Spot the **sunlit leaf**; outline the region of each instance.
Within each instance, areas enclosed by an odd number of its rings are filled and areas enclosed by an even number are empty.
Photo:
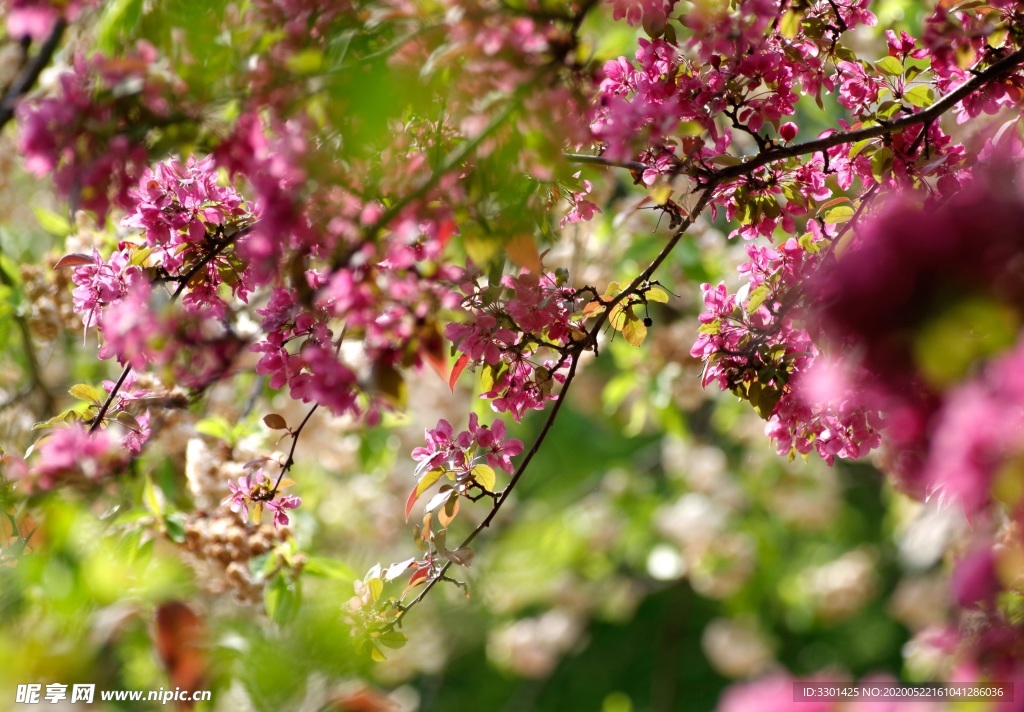
[[[926,108],[934,103],[935,99],[934,91],[930,86],[924,85],[917,85],[904,92],[903,99],[913,106],[922,108]]]
[[[496,473],[491,467],[485,464],[479,464],[474,467],[471,473],[475,481],[480,487],[489,492],[493,492],[496,481]]]
[[[626,311],[627,317],[621,330],[624,338],[630,345],[639,346],[642,344],[646,337],[648,329],[644,323],[630,311]]]
[[[106,398],[106,394],[98,388],[85,384],[78,384],[69,389],[69,394],[78,400],[87,401],[91,402],[97,405],[101,404]]]
[[[656,286],[652,286],[645,292],[645,297],[649,302],[664,303],[669,303],[669,295],[667,291],[660,287]]]
[[[416,559],[413,557],[391,565],[385,572],[383,578],[385,582],[390,582],[401,576],[410,566],[414,565]]]
[[[449,386],[451,391],[454,392],[454,387],[459,377],[469,363],[470,362],[470,358],[468,354],[462,354],[457,360],[453,366],[448,381]]]

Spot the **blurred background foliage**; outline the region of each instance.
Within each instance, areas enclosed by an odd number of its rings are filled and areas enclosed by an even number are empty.
[[[167,415],[157,442],[119,481],[88,492],[57,491],[23,500],[6,483],[0,504],[0,708],[12,703],[15,685],[31,682],[96,683],[99,690],[172,688],[192,663],[161,654],[185,618],[198,630],[201,686],[213,690],[212,710],[592,710],[596,712],[712,710],[726,684],[784,668],[800,676],[825,670],[853,679],[878,671],[913,681],[935,677],[928,660],[914,657],[914,635],[946,616],[944,553],[957,532],[954,518],[896,495],[869,463],[786,462],[774,455],[757,414],[729,395],[699,389],[700,365],[687,354],[696,337],[700,282],[733,281],[743,246],[726,241],[727,225],[706,223],[693,230],[657,277],[675,295],[667,305],[652,305],[650,337],[640,350],[608,335],[598,358],[587,362],[549,439],[498,522],[478,542],[478,556],[465,575],[469,592],[445,585],[407,620],[408,645],[377,664],[356,656],[343,611],[354,581],[373,563],[405,559],[414,548],[401,509],[413,478],[410,451],[441,416],[455,423],[484,408],[467,377],[454,393],[431,371],[409,381],[408,412],[369,430],[319,414],[302,437],[292,477],[305,502],[293,519],[293,539],[240,553],[230,531],[215,531],[186,486],[221,448],[239,454],[277,446],[275,437],[245,405],[256,391],[292,423],[304,413],[248,374],[211,390],[198,405]],[[115,375],[66,317],[69,285],[44,266],[65,251],[66,208],[19,168],[9,126],[0,157],[2,271],[0,303],[0,448],[22,452],[32,440],[31,425],[70,403],[66,388]],[[242,67],[280,38],[266,28],[233,23],[241,4],[117,0],[106,4],[93,27],[76,27],[86,45],[115,54],[143,39],[153,44],[185,81],[188,101],[207,107],[206,124],[164,127],[153,153],[202,151],[211,131],[234,116]],[[543,144],[544,133],[532,128],[493,156],[492,185],[479,184],[481,209],[499,218],[487,228],[498,234],[525,220],[550,226],[538,234],[550,265],[567,265],[574,283],[596,286],[634,276],[659,252],[663,234],[629,177],[585,169],[603,211],[593,222],[555,230],[550,215],[508,210],[537,187],[502,169],[519,142]],[[399,39],[384,20],[375,32],[341,27],[326,48],[292,55],[289,68],[305,87],[298,100],[311,115],[342,116],[356,129],[322,156],[327,163],[351,160],[384,138],[383,126],[450,90],[445,70],[407,77],[381,60],[349,63]],[[597,62],[633,51],[637,34],[610,19],[610,6],[588,16],[580,50]],[[878,2],[879,31],[894,22],[914,31],[923,9],[913,1]],[[34,378],[21,328],[29,329],[45,390],[17,399]],[[241,573],[218,568],[196,554],[199,548],[247,562]],[[543,421],[539,413],[511,433],[529,445]],[[453,252],[478,250],[470,229]],[[145,709],[97,701],[90,709]]]

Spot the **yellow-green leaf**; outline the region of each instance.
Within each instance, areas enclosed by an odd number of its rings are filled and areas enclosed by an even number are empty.
[[[630,345],[637,346],[641,345],[645,339],[647,334],[647,328],[645,324],[630,311],[621,330],[624,338]]]
[[[92,386],[85,384],[78,384],[69,389],[69,394],[78,400],[89,401],[98,405],[103,402],[106,396],[102,391]]]
[[[881,73],[892,76],[902,76],[904,69],[900,60],[892,56],[887,56],[876,62],[874,66]]]
[[[855,212],[853,207],[844,205],[836,207],[828,211],[824,217],[824,222],[827,224],[839,224],[847,221],[851,219]]]
[[[669,297],[667,291],[657,286],[652,286],[647,291],[645,295],[648,302],[668,303]]]
[[[478,464],[472,470],[472,475],[474,480],[480,487],[489,492],[493,492],[496,481],[496,473],[491,467],[485,464]]]
[[[934,103],[935,99],[934,91],[928,85],[917,85],[904,92],[903,97],[905,101],[914,106],[922,108],[926,108]]]
[[[64,217],[54,212],[42,207],[34,206],[32,209],[41,227],[47,232],[58,237],[66,237],[71,231],[71,227],[69,221]]]

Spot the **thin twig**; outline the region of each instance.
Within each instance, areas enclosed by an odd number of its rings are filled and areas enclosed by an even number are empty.
[[[563,404],[576,372],[579,357],[578,353],[571,360],[568,373],[553,407],[534,443],[518,466],[509,483],[501,492],[488,514],[482,521],[462,542],[457,549],[469,546],[482,531],[490,525],[518,483],[549,433]],[[431,577],[419,595],[407,605],[401,607],[399,617],[392,623],[392,627],[400,621],[408,611],[420,602],[438,582],[444,579],[446,573],[453,563],[449,560],[441,568],[435,576]]]
[[[618,161],[607,158],[603,156],[571,153],[566,153],[563,157],[571,163],[588,164],[598,165],[608,167],[616,167],[625,168],[632,171],[641,172],[650,168],[650,166],[640,161]]]
[[[226,236],[219,242],[191,268],[185,274],[178,278],[180,281],[170,300],[172,304],[178,299],[195,275],[234,242],[251,232],[257,223],[251,223]],[[90,426],[89,432],[91,433],[97,430],[132,368],[130,364],[126,364],[120,376]]]
[[[279,487],[284,475],[294,464],[294,455],[300,434],[313,414],[318,408],[320,404],[314,404],[308,412],[296,430],[291,433],[292,442],[288,456],[285,461],[273,488],[271,492],[271,496],[276,496]]]
[[[929,107],[917,113],[906,115],[896,120],[849,132],[838,132],[822,138],[802,143],[775,147],[760,153],[741,163],[723,168],[713,174],[721,182],[746,175],[757,169],[775,161],[823,151],[836,146],[890,134],[913,125],[931,123],[970,94],[1014,69],[1024,61],[1024,48],[1019,50],[996,62]]]

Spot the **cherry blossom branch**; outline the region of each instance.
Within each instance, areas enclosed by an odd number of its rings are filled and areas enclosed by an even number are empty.
[[[242,227],[230,234],[226,235],[206,254],[182,276],[178,278],[179,283],[170,300],[172,304],[178,299],[193,278],[225,249],[237,240],[246,235],[255,227],[256,223],[252,223]],[[125,366],[117,380],[90,426],[89,432],[93,433],[97,430],[123,384],[132,369],[130,364]]]
[[[55,23],[53,29],[36,54],[23,68],[0,101],[0,130],[13,118],[16,106],[20,99],[34,86],[40,75],[52,58],[67,26],[66,19],[60,18]]]
[[[725,167],[711,174],[721,182],[746,175],[757,169],[775,161],[824,151],[835,146],[883,136],[914,125],[931,123],[969,95],[1024,63],[1024,47],[1016,51],[977,73],[969,80],[926,109],[919,112],[873,126],[852,131],[834,133],[822,138],[802,143],[771,148],[735,165]]]
[[[568,373],[553,407],[533,444],[520,463],[508,484],[497,497],[489,513],[461,543],[458,548],[468,547],[483,530],[489,527],[523,475],[548,435],[562,406],[575,375],[578,361],[583,349],[579,349],[571,358]],[[445,575],[453,564],[449,559],[434,576],[430,577],[421,593],[408,604],[399,607],[399,615],[390,627],[401,622],[407,612],[421,601],[439,581],[445,580]]]

